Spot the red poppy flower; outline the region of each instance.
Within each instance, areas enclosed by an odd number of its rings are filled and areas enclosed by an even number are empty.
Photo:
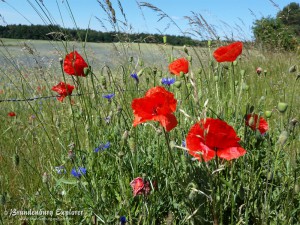
[[[184,58],[180,58],[176,60],[169,64],[169,70],[172,74],[179,75],[180,75],[180,72],[183,72],[184,74],[188,73],[189,69],[189,62]]]
[[[64,70],[67,74],[71,75],[80,76],[85,76],[84,72],[84,68],[88,67],[88,65],[84,60],[80,54],[76,51],[70,53],[65,56],[64,65]]]
[[[8,115],[10,117],[15,117],[16,116],[15,112],[9,112]]]
[[[146,121],[152,120],[157,121],[168,131],[172,130],[177,124],[177,120],[173,113],[176,110],[177,102],[173,94],[162,87],[159,86],[149,89],[143,98],[134,99],[132,102],[132,106],[133,112],[135,117],[133,123],[133,127]]]
[[[149,181],[145,181],[140,177],[138,177],[136,178],[130,182],[130,184],[133,190],[133,194],[135,198],[136,195],[140,195],[144,194],[146,196],[150,194],[151,190],[150,182]]]
[[[61,82],[55,86],[52,87],[52,90],[57,92],[60,96],[56,98],[60,101],[63,102],[63,100],[66,96],[71,95],[74,88],[74,86],[67,84],[63,82]]]
[[[250,127],[253,130],[257,130],[257,128],[262,135],[268,130],[268,124],[266,120],[262,117],[260,117],[256,114],[248,114],[246,117],[246,122],[245,120],[246,125]],[[258,120],[259,118],[259,122]]]
[[[213,54],[214,58],[219,62],[232,62],[236,60],[236,59],[242,52],[243,45],[242,42],[235,42],[231,44],[226,46],[222,46],[215,50]]]
[[[234,129],[225,122],[221,120],[217,119],[209,118],[201,120],[192,126],[187,136],[186,141],[186,145],[188,149],[190,154],[200,161],[203,159],[204,161],[208,161],[212,159],[217,155],[218,157],[223,158],[227,160],[238,158],[246,153],[246,150],[241,147],[238,142],[239,142],[240,138],[238,138]]]

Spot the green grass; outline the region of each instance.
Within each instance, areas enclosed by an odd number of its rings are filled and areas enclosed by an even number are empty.
[[[173,84],[169,89],[175,96],[178,102],[175,114],[178,120],[177,128],[166,134],[156,121],[132,127],[133,115],[131,104],[133,99],[142,97],[148,89],[161,84],[161,77],[175,77],[168,72],[169,58],[188,57],[182,49],[166,45],[134,44],[113,44],[88,43],[83,49],[81,43],[70,42],[67,51],[78,50],[90,64],[94,74],[82,79],[65,75],[66,82],[77,85],[73,94],[80,93],[84,95],[71,97],[75,105],[67,98],[62,103],[53,98],[16,102],[1,102],[0,123],[1,130],[0,155],[1,170],[0,177],[1,211],[38,209],[54,211],[58,210],[83,210],[84,216],[52,216],[66,224],[91,224],[94,219],[100,224],[118,224],[120,216],[125,215],[130,224],[212,224],[214,220],[221,224],[296,224],[300,220],[299,167],[299,124],[293,125],[290,121],[294,118],[298,120],[300,106],[297,73],[289,73],[290,66],[299,64],[299,56],[292,53],[263,53],[245,48],[236,65],[229,63],[216,63],[212,56],[213,48],[187,48],[193,59],[187,78],[176,76],[176,80],[181,82],[181,88],[176,88]],[[1,70],[0,99],[22,99],[55,95],[51,88],[63,79],[58,59],[66,54],[63,45],[57,42],[31,41],[29,45],[36,49],[32,54],[21,50],[23,40],[4,40],[5,47],[1,47],[1,55],[6,64]],[[180,147],[193,123],[206,116],[215,118],[219,117],[233,127],[241,139],[241,144],[247,151],[247,155],[231,161],[213,160],[207,163],[195,161],[187,152]],[[264,117],[264,111],[273,111],[272,116],[268,118],[269,130],[264,137],[245,126],[244,117],[252,105],[254,112]],[[139,196],[134,197],[129,183],[136,177],[141,177],[157,185],[147,197]],[[17,220],[26,219],[29,224],[41,224],[28,216],[5,216],[1,212],[0,221],[4,224],[14,224]],[[71,174],[71,168],[80,166],[87,168],[87,175],[77,180]],[[95,153],[94,148],[108,141],[112,144],[108,149]],[[143,71],[138,86],[131,77],[130,73]],[[287,112],[280,113],[277,108],[278,102],[287,102]],[[57,174],[54,167],[64,165],[67,173]],[[115,92],[115,97],[110,102],[101,95]],[[267,71],[258,76],[254,70],[259,66]],[[70,160],[68,156],[69,149],[75,153],[76,159]],[[13,110],[18,116],[10,118],[6,115]],[[232,95],[233,80],[237,91]],[[286,130],[289,136],[281,135]],[[36,90],[39,85],[43,91]],[[104,119],[110,117],[109,123]],[[197,60],[196,53],[201,56]]]

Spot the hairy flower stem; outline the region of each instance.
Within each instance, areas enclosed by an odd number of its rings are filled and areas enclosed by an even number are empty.
[[[180,177],[176,166],[175,161],[173,156],[171,146],[170,148],[170,143],[169,134],[164,130],[166,129],[163,129],[167,145],[167,147],[169,152],[170,158],[171,156],[171,161],[174,167],[176,174],[177,177]]]

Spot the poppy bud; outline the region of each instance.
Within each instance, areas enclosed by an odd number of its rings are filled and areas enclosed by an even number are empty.
[[[146,81],[147,85],[148,85],[150,81],[149,77],[146,77]]]
[[[261,105],[265,100],[265,96],[262,96],[259,100],[258,104]]]
[[[197,72],[197,74],[201,75],[202,71],[202,68],[200,68]]]
[[[59,57],[59,60],[60,64],[63,64],[63,58]]]
[[[89,75],[90,72],[90,68],[89,67],[85,67],[83,70],[85,76]]]
[[[279,144],[284,145],[286,142],[288,138],[288,132],[286,131],[282,131],[280,135],[279,134],[278,142]]]
[[[217,81],[219,80],[219,76],[217,75],[214,76],[214,81],[218,82]]]
[[[294,193],[297,194],[299,193],[300,189],[299,184],[296,183],[294,187]]]
[[[262,70],[261,66],[260,68],[259,66],[256,70],[256,72],[259,76],[261,74]]]
[[[144,62],[141,58],[141,60],[139,60],[139,64],[140,66],[144,66]]]
[[[104,89],[108,88],[107,87],[107,84],[106,79],[103,75],[101,78],[101,84],[102,84]]]
[[[237,61],[235,61],[237,60],[233,61],[233,66],[236,66],[237,65]]]
[[[154,75],[155,76],[157,72],[157,68],[155,66],[152,71]]]
[[[242,84],[242,89],[246,91],[250,90],[249,89],[249,86],[245,83]]]
[[[183,78],[185,74],[181,71],[180,73],[180,77]]]
[[[126,130],[123,134],[122,137],[123,140],[126,140],[129,136],[129,131]]]
[[[42,177],[42,182],[44,183],[48,183],[48,178],[49,178],[46,172],[45,172]]]
[[[1,205],[5,205],[6,203],[6,193],[4,193],[0,195],[0,203]]]
[[[181,81],[176,81],[174,84],[175,87],[179,89],[181,86]]]
[[[143,75],[144,69],[141,69],[137,74],[138,77],[141,77]]]
[[[185,44],[183,47],[184,52],[187,54],[188,54],[188,50]]]
[[[273,174],[270,170],[270,172],[268,172],[267,177],[268,182],[269,181],[273,179]]]
[[[135,140],[133,138],[129,138],[128,140],[128,144],[131,151],[135,151],[136,144],[135,146]]]
[[[266,117],[266,118],[270,118],[272,115],[272,111],[265,111],[264,113]]]
[[[157,73],[158,77],[160,77],[161,79],[162,75],[162,71],[158,71]]]
[[[207,43],[209,48],[210,46],[211,48],[212,41],[210,40],[209,39]]]
[[[268,75],[267,74],[267,70],[264,70],[264,76]]]
[[[167,42],[167,36],[163,36],[163,43],[166,44]]]
[[[14,155],[14,165],[17,166],[19,165],[19,156],[16,152]]]
[[[254,122],[254,118],[255,117],[251,116],[248,122],[249,126],[253,126]]]
[[[222,69],[223,67],[226,71],[227,70],[229,69],[228,65],[222,65]],[[219,68],[218,67],[218,65],[217,65],[215,69]]]
[[[278,108],[279,112],[283,113],[287,110],[288,104],[284,102],[279,102],[278,104]]]
[[[192,56],[188,55],[190,56],[187,56],[187,60],[190,62],[192,62]]]
[[[68,153],[68,159],[72,160],[75,159],[75,155],[73,151],[71,150],[69,150]]]
[[[131,57],[133,56],[129,57],[129,62],[132,63],[133,61],[133,57]]]
[[[240,73],[243,78],[245,74],[245,70],[241,70]]]
[[[295,118],[294,118],[290,121],[290,125],[294,127],[299,121]]]
[[[294,65],[289,68],[289,73],[291,73],[296,72],[297,68],[296,70],[296,65]]]
[[[174,149],[176,145],[177,144],[173,141],[170,141],[169,145],[171,149]]]

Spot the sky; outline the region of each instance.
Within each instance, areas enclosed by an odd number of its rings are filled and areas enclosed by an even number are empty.
[[[251,40],[253,36],[251,28],[255,20],[270,16],[275,17],[278,11],[291,2],[298,2],[299,0],[289,1],[291,0],[147,0],[120,0],[127,20],[126,26],[121,22],[118,23],[118,30],[134,33],[157,33],[177,35],[187,35],[197,39],[206,39],[212,36],[205,28],[205,22],[209,24],[213,31],[217,36],[243,40]],[[76,23],[77,27],[85,29],[89,27],[98,31],[110,31],[114,29],[108,21],[107,16],[100,6],[99,1],[105,4],[105,0],[0,0],[0,25],[13,24],[50,24],[48,17],[55,23],[67,28],[74,28]],[[137,3],[140,3],[146,1],[163,11],[170,18],[164,18],[158,22],[160,17],[158,12],[146,7],[139,7]],[[110,0],[113,8],[115,9],[117,19],[124,22],[125,20],[119,8],[117,0]],[[193,26],[186,16],[194,20],[199,19],[198,24],[202,23],[202,26]],[[75,23],[72,18],[72,14],[75,21]],[[40,3],[41,7],[36,3]]]

